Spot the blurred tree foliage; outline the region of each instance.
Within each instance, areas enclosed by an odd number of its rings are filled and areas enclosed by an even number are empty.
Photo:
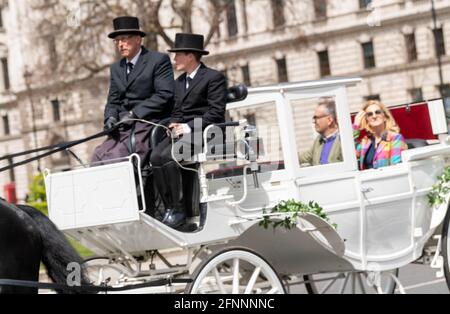
[[[46,215],[48,215],[47,201],[46,197],[46,193],[43,174],[39,174],[34,177],[32,182],[29,187],[29,193],[26,202],[30,206],[34,207]]]

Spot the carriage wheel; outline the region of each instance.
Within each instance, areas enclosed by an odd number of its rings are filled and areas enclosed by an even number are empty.
[[[203,294],[219,293],[224,294],[285,294],[285,289],[278,275],[271,265],[260,256],[251,250],[243,248],[230,248],[219,252],[201,263],[196,269],[193,275],[193,282],[186,287],[186,293]]]
[[[329,273],[310,275],[304,275],[305,286],[309,294],[324,294],[328,293],[337,294],[335,293],[344,294],[371,294],[375,293],[386,294],[393,294],[396,287],[396,281],[392,276],[398,277],[399,270],[398,268],[390,271],[381,272],[379,280],[380,284],[379,287],[373,284],[378,281],[372,277],[374,273],[362,272],[351,272]]]
[[[450,242],[449,238],[450,220],[450,207],[447,211],[446,216],[443,223],[442,238],[442,255],[444,259],[444,271],[447,285],[450,290]]]

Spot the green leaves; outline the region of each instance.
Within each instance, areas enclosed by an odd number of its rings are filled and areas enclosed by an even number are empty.
[[[438,182],[434,185],[432,186],[432,190],[427,194],[429,205],[432,207],[438,206],[444,203],[448,194],[450,191],[449,185],[450,177],[450,166],[447,166],[444,170],[442,175],[438,177],[437,176]]]
[[[259,225],[266,229],[271,225],[272,225],[275,230],[278,227],[283,227],[290,230],[296,226],[297,222],[297,217],[302,213],[312,213],[323,219],[329,223],[329,219],[322,207],[318,203],[311,201],[307,203],[300,202],[293,199],[285,201],[282,201],[273,208],[268,212],[263,208],[263,220],[260,221]],[[273,214],[274,213],[286,213],[287,215],[281,220],[273,220],[271,216],[267,214]],[[336,230],[337,225],[333,223],[333,226]]]
[[[45,189],[44,178],[42,174],[39,174],[34,177],[32,182],[29,187],[29,193],[26,202],[29,205],[36,208],[40,211],[47,215],[48,213],[46,197],[46,193]]]

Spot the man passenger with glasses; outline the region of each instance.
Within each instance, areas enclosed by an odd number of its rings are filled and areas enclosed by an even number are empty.
[[[336,114],[336,109],[334,100],[329,100],[327,99],[319,103],[315,110],[313,121],[315,129],[319,134],[310,149],[299,156],[300,162],[302,164],[308,164],[311,166],[327,164],[332,163],[341,162],[342,160],[341,139],[340,141],[339,131]]]

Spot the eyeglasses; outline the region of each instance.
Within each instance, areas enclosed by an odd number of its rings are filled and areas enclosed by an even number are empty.
[[[329,114],[327,115],[318,116],[314,116],[313,115],[312,120],[315,121],[319,119],[321,119],[325,117],[330,116]]]
[[[381,115],[383,112],[380,110],[376,110],[372,112],[366,112],[366,116],[369,118],[375,115]]]
[[[134,35],[125,35],[123,36],[117,37],[113,39],[114,44],[117,44],[122,41],[123,42],[129,41],[132,38],[136,36]]]

